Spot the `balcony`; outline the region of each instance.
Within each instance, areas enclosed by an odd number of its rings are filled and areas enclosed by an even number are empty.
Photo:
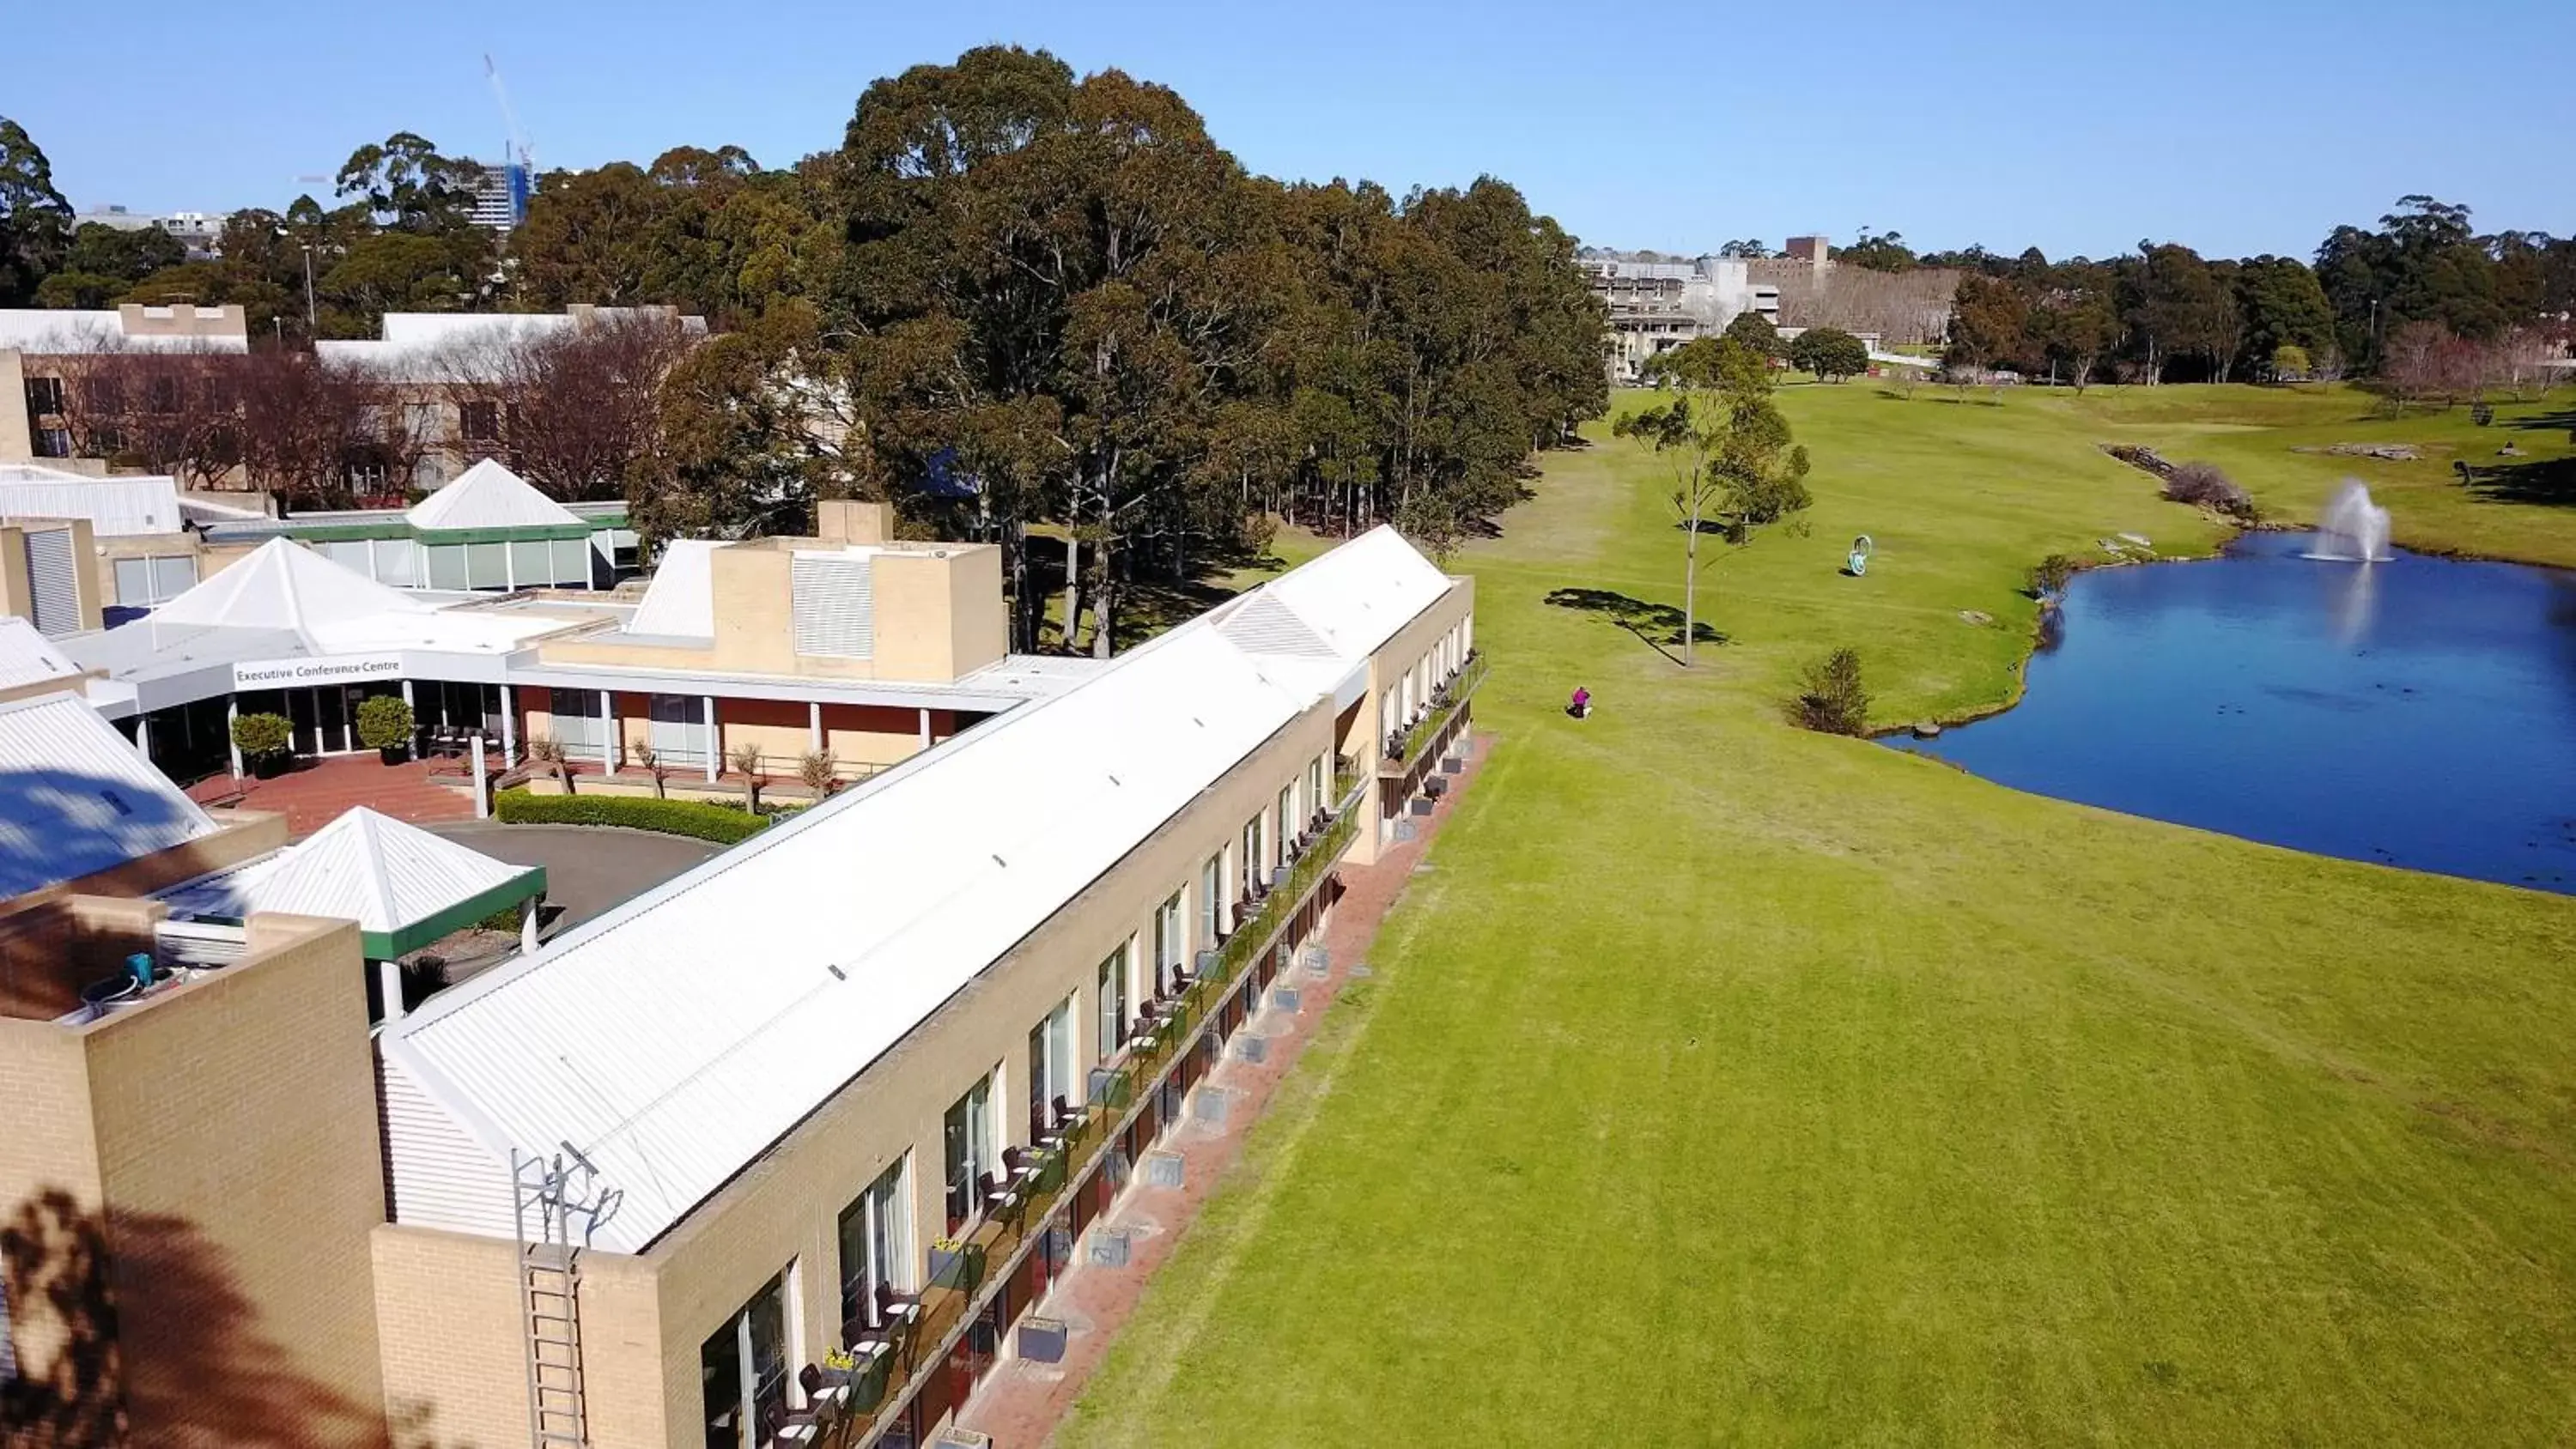
[[[1262,955],[1272,949],[1321,886],[1355,836],[1361,790],[1353,784],[1286,866],[1283,878],[1236,925],[1186,989],[1143,1022],[1124,1057],[1094,1076],[1090,1099],[1052,1141],[1030,1149],[996,1207],[950,1252],[941,1253],[931,1282],[918,1296],[915,1313],[846,1373],[847,1394],[816,1418],[808,1443],[823,1449],[862,1449],[875,1444],[949,1359],[1026,1257],[1043,1243],[1049,1230],[1070,1218],[1076,1192],[1102,1169],[1110,1149],[1205,1036],[1217,1011]]]
[[[1390,734],[1377,773],[1381,779],[1403,779],[1413,774],[1433,742],[1445,739],[1450,725],[1459,718],[1488,672],[1485,656],[1473,654],[1450,679],[1434,689],[1431,707],[1408,728]]]

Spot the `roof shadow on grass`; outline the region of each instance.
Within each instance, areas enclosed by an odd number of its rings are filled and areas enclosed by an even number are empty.
[[[1544,600],[1547,605],[1599,614],[1676,663],[1681,661],[1670,649],[1684,640],[1685,615],[1680,608],[1636,599],[1613,591],[1589,588],[1563,587],[1548,592]],[[1689,637],[1695,644],[1723,645],[1729,638],[1704,622],[1694,622]]]

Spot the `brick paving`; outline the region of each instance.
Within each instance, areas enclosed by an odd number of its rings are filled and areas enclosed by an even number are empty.
[[[285,813],[292,838],[307,837],[352,807],[364,804],[390,817],[415,824],[472,819],[474,811],[470,794],[432,782],[432,771],[454,773],[463,762],[455,759],[425,760],[387,766],[373,753],[322,758],[270,780],[218,774],[189,787],[186,794],[202,804],[222,804]],[[500,768],[497,756],[490,756],[491,769],[496,775]]]
[[[1466,785],[1477,776],[1493,745],[1492,736],[1475,734],[1470,741],[1463,771],[1429,817],[1414,817],[1416,839],[1392,845],[1375,866],[1341,868],[1342,893],[1324,937],[1332,970],[1320,981],[1300,965],[1277,983],[1301,988],[1298,1013],[1265,1010],[1246,1025],[1268,1036],[1265,1062],[1245,1062],[1231,1049],[1208,1080],[1231,1096],[1222,1126],[1190,1119],[1156,1144],[1184,1159],[1182,1187],[1151,1187],[1141,1171],[1096,1226],[1130,1229],[1130,1261],[1116,1268],[1092,1264],[1085,1251],[1033,1312],[1068,1324],[1066,1351],[1060,1364],[1011,1359],[992,1372],[956,1417],[959,1425],[989,1435],[996,1449],[1031,1449],[1046,1442],[1101,1364],[1117,1331],[1128,1321],[1154,1272],[1172,1255],[1205,1200],[1239,1156],[1244,1139],[1357,964],[1364,963],[1378,930]]]

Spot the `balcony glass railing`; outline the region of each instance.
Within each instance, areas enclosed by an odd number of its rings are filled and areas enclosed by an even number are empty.
[[[1095,1080],[1090,1102],[1051,1139],[1028,1149],[1005,1195],[963,1241],[937,1249],[937,1269],[915,1302],[916,1313],[884,1339],[886,1346],[850,1371],[848,1402],[820,1418],[811,1442],[823,1449],[861,1449],[876,1442],[955,1346],[1057,1219],[1069,1215],[1073,1196],[1101,1165],[1109,1149],[1202,1036],[1218,1003],[1239,986],[1257,958],[1274,947],[1323,882],[1356,835],[1359,787],[1340,796],[1325,826],[1289,864],[1287,879],[1244,916],[1216,952],[1216,961],[1143,1027],[1124,1057]]]
[[[1390,735],[1380,767],[1381,776],[1396,777],[1411,773],[1432,741],[1441,738],[1448,727],[1459,715],[1487,674],[1487,662],[1481,654],[1471,654],[1465,664],[1436,691],[1431,709],[1410,728]]]

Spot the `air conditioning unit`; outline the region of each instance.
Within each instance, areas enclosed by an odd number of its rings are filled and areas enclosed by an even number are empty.
[[[951,1427],[941,1431],[931,1442],[929,1449],[992,1449],[993,1441],[987,1434],[955,1427]]]

